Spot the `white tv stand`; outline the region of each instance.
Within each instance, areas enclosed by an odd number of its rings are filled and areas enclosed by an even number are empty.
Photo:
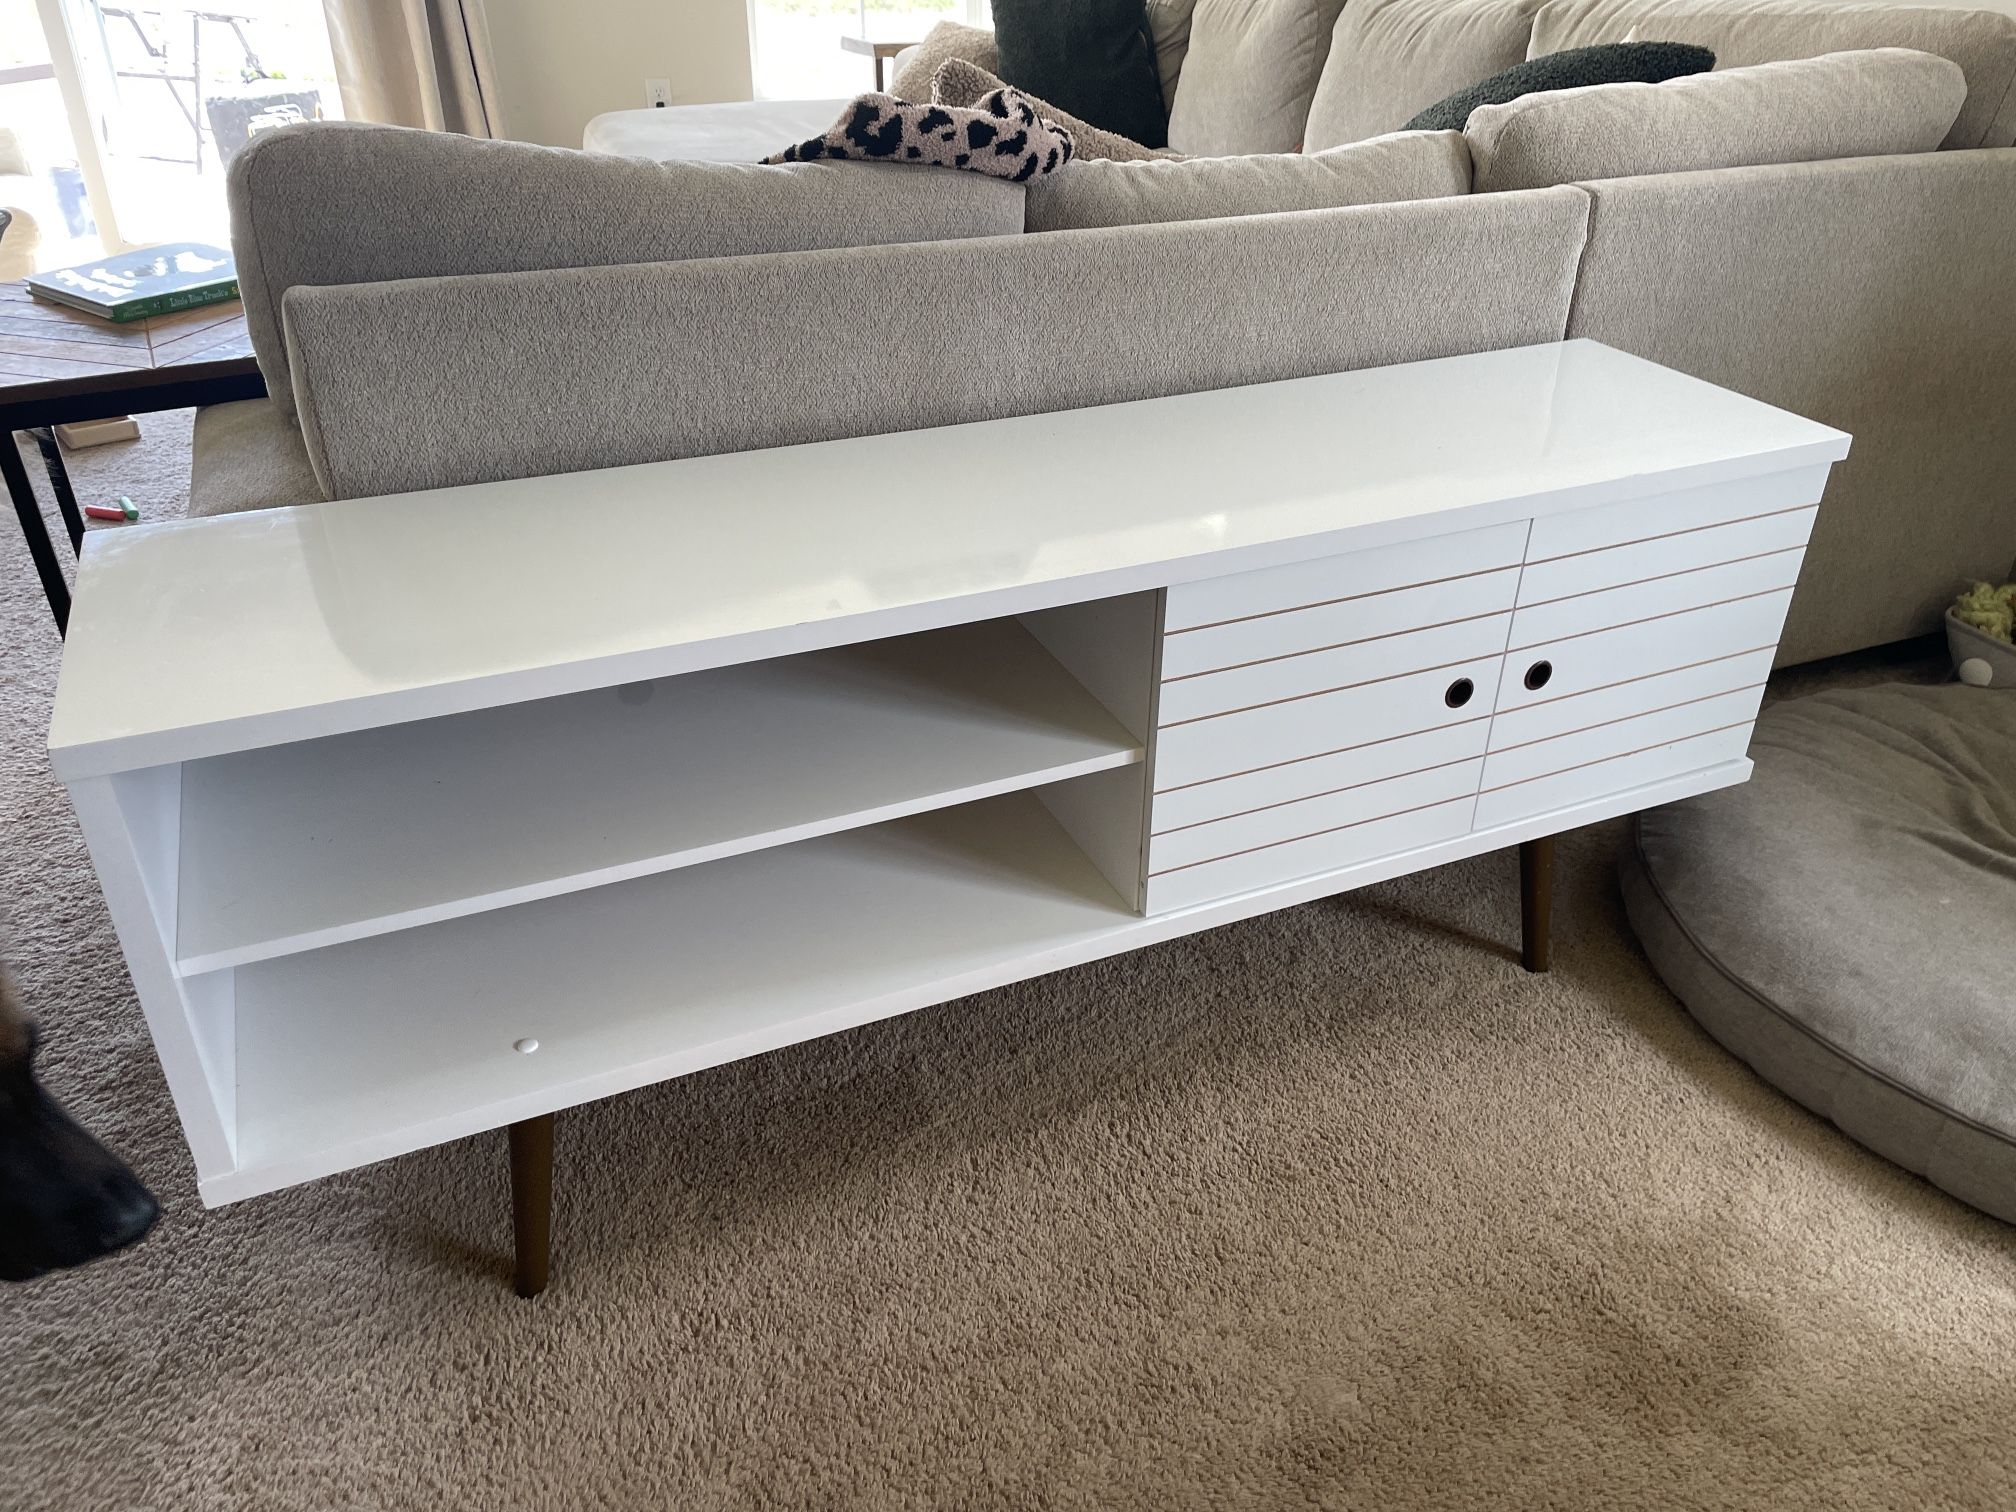
[[[557,1108],[1744,779],[1747,741],[1823,486],[1846,435],[1596,345],[1574,342],[1018,419],[93,534],[86,547],[51,733],[210,1205],[225,1203],[501,1125],[512,1125],[522,1292],[544,1285],[551,1116]],[[1543,850],[1529,851],[1529,953],[1544,953]]]

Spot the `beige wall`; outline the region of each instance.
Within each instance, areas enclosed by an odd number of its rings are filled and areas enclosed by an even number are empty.
[[[642,107],[644,78],[669,77],[675,104],[750,98],[751,89],[746,0],[487,0],[486,7],[506,131],[515,139],[578,148],[587,121],[606,110]]]

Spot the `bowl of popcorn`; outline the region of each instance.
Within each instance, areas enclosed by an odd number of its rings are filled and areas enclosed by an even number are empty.
[[[2016,582],[1996,586],[1979,582],[1958,598],[1945,615],[1949,648],[1959,680],[1971,686],[2016,689]]]

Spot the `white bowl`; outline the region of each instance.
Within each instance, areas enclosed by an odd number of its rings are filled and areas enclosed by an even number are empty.
[[[1973,686],[2016,689],[2016,647],[1962,622],[1949,610],[1946,615],[1946,627],[1950,654],[1961,681]]]

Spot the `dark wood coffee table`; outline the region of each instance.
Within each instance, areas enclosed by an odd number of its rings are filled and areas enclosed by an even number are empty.
[[[83,520],[51,426],[263,396],[266,390],[250,346],[241,305],[235,301],[119,326],[31,298],[23,283],[0,284],[0,469],[59,631],[67,628],[71,593],[13,434],[24,431],[35,437],[74,552],[82,549]]]

